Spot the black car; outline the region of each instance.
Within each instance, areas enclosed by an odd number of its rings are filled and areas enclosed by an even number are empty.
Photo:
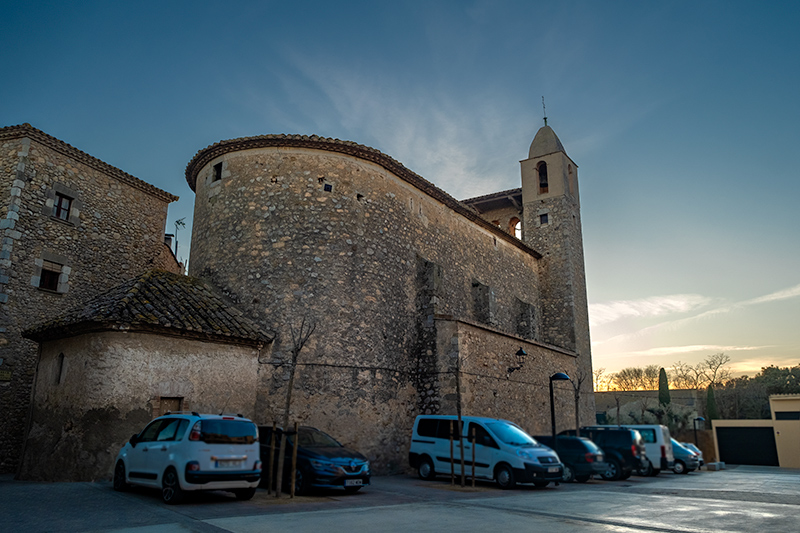
[[[601,474],[604,480],[623,480],[629,478],[643,463],[645,456],[645,448],[643,440],[638,430],[617,427],[609,428],[608,427],[581,428],[581,436],[587,437],[603,450],[608,467],[606,471]],[[560,434],[575,436],[575,430],[567,430]]]
[[[592,441],[587,438],[574,436],[561,435],[557,436],[557,450],[555,447],[552,436],[534,436],[536,440],[556,451],[564,466],[562,481],[567,482],[577,481],[583,483],[588,481],[595,474],[601,475],[608,470],[608,465],[605,461],[604,452]]]
[[[366,457],[356,451],[346,448],[332,437],[316,428],[303,426],[299,428],[297,435],[287,432],[283,485],[288,488],[291,476],[292,455],[295,438],[299,444],[297,451],[297,464],[295,482],[295,494],[306,494],[312,487],[331,488],[341,488],[348,493],[356,493],[363,486],[370,484],[370,464]],[[267,486],[268,459],[270,455],[273,431],[272,427],[259,425],[259,436],[264,473],[261,485]],[[276,475],[281,432],[280,428],[276,432],[273,476]]]

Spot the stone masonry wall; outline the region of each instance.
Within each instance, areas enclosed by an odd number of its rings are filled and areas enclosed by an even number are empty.
[[[154,417],[162,414],[159,404],[160,397],[183,398],[183,410],[217,413],[224,411],[254,417],[254,393],[258,376],[257,351],[253,348],[140,333],[106,332],[43,342],[35,389],[33,423],[27,440],[21,475],[24,479],[55,481],[90,481],[111,479],[113,463],[117,453],[132,434],[137,433]]]
[[[5,414],[0,419],[0,472],[13,472],[17,468],[29,409],[31,388],[36,366],[37,344],[20,338],[21,331],[55,316],[141,272],[157,266],[175,271],[178,267],[163,242],[168,203],[176,198],[128,175],[134,186],[122,181],[113,174],[121,172],[29,126],[32,135],[10,136],[7,129],[0,130],[0,229],[3,241],[0,257],[0,409]],[[38,288],[44,260],[62,265],[57,292]],[[67,221],[52,217],[55,192],[73,195],[73,203]]]
[[[578,360],[574,353],[537,343],[480,325],[460,321],[437,320],[440,366],[442,375],[443,405],[440,414],[457,414],[457,406],[455,362],[458,356],[461,363],[461,393],[462,415],[494,417],[511,420],[533,435],[551,434],[549,377],[557,372],[565,372],[571,377],[576,373]],[[569,381],[554,382],[554,397],[557,431],[575,428],[574,389]],[[582,424],[594,423],[594,413],[581,409]],[[515,355],[521,347],[527,354],[520,365]]]
[[[291,348],[290,326],[298,327],[303,316],[317,323],[315,332],[300,355],[290,418],[315,426],[367,453],[377,472],[399,471],[405,467],[410,430],[415,414],[437,411],[440,407],[434,314],[488,321],[500,330],[517,331],[522,301],[536,310],[539,305],[537,259],[508,240],[483,228],[376,164],[348,155],[301,148],[274,147],[229,152],[208,162],[198,173],[193,228],[191,274],[211,281],[265,328],[277,332],[270,361],[287,361]],[[288,366],[263,365],[260,371],[261,379],[256,417],[261,424],[282,419],[288,373]]]

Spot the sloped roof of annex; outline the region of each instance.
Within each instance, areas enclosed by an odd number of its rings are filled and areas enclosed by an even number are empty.
[[[247,345],[259,347],[270,343],[274,338],[273,334],[263,332],[256,324],[245,316],[200,279],[158,270],[151,270],[123,283],[54,319],[38,325],[23,332],[23,337],[39,342],[69,337],[99,331],[118,331],[145,332],[223,343]]]

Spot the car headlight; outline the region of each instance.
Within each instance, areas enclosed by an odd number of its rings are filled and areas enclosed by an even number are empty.
[[[517,456],[521,457],[520,458],[529,460],[533,461],[537,461],[537,459],[535,455],[530,451],[523,449],[518,448],[516,451]]]
[[[330,469],[338,466],[333,463],[324,461],[314,460],[310,460],[311,465],[316,469]]]

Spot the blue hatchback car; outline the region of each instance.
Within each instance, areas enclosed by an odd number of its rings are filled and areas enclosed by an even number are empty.
[[[692,471],[696,470],[699,466],[699,458],[697,454],[684,446],[673,438],[672,439],[673,453],[675,460],[673,470],[676,474],[687,474]]]

